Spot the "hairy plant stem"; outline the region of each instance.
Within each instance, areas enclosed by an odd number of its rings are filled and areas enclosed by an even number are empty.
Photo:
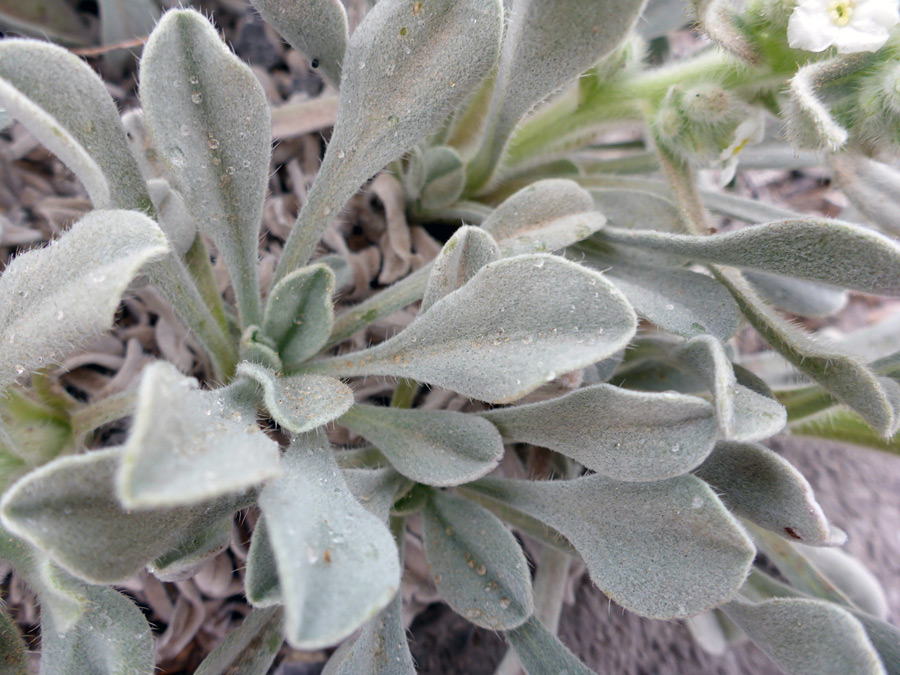
[[[201,296],[213,317],[226,335],[230,332],[229,322],[225,311],[221,293],[219,291],[214,278],[210,257],[206,246],[200,233],[198,232],[193,243],[185,255],[185,262]]]
[[[391,407],[408,409],[411,408],[419,391],[420,385],[414,380],[402,378],[397,381],[397,385],[392,397],[390,404]]]

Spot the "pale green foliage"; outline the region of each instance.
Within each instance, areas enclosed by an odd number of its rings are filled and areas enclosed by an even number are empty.
[[[390,375],[435,384],[481,400],[498,403],[516,400],[555,376],[604,359],[625,346],[634,333],[637,319],[624,298],[603,276],[555,256],[536,254],[512,257],[484,266],[465,286],[441,299],[400,334],[373,348],[313,365],[318,371],[338,375]],[[565,304],[543,302],[549,295],[566,297]]]
[[[497,409],[482,415],[496,425],[507,441],[531,443],[552,449],[574,459],[592,470],[615,479],[626,481],[661,480],[686,473],[702,462],[712,450],[717,434],[716,419],[712,406],[697,397],[673,393],[658,394],[629,391],[610,385],[601,384],[580,389],[562,397],[539,403]]]
[[[495,468],[503,454],[503,444],[499,433],[490,422],[471,415],[448,411],[407,410],[369,406],[357,404],[339,419],[339,423],[373,443],[400,473],[420,483],[437,486],[451,486],[468,482],[485,475]]]
[[[124,132],[115,106],[100,78],[81,60],[64,49],[37,41],[9,40],[0,44],[0,104],[11,116],[25,124],[34,135],[69,167],[83,183],[95,208],[144,208],[148,201],[146,190],[137,165],[127,149]]]
[[[328,447],[302,435],[292,445],[283,458],[284,476],[266,486],[260,494],[259,504],[264,516],[285,606],[285,635],[290,644],[300,649],[314,649],[330,645],[350,635],[362,622],[371,618],[387,605],[399,588],[400,572],[396,546],[387,527],[363,508],[349,492]]]
[[[292,47],[306,56],[332,85],[339,86],[341,79],[341,66],[349,37],[346,11],[340,0],[253,0],[253,4],[266,21],[275,28]]]
[[[163,257],[169,251],[164,235],[153,221],[139,213],[111,210],[90,212],[61,238],[47,248],[18,256],[6,269],[0,281],[0,305],[4,309],[0,321],[0,342],[3,346],[3,355],[0,361],[0,388],[6,387],[24,373],[60,360],[65,354],[111,326],[121,296],[137,272],[148,263]]]
[[[830,162],[855,205],[886,232],[896,231],[897,171],[866,156],[898,148],[897,41],[863,58],[807,54],[786,43],[790,8],[773,0],[695,2],[697,20],[722,47],[651,69],[633,29],[643,0],[379,0],[350,37],[344,5],[336,0],[252,0],[260,12],[340,92],[336,122],[322,162],[268,288],[259,288],[258,238],[270,168],[270,111],[261,85],[201,13],[170,10],[151,32],[140,66],[141,109],[120,115],[101,81],[86,64],[59,47],[24,39],[0,43],[0,112],[20,121],[76,174],[96,207],[47,248],[19,254],[0,277],[0,483],[0,555],[37,595],[42,611],[42,672],[108,674],[154,672],[152,631],[136,606],[109,586],[147,572],[166,582],[183,582],[230,545],[236,511],[258,508],[243,582],[253,612],[199,666],[200,675],[267,673],[283,647],[335,650],[326,675],[412,675],[415,671],[404,629],[403,543],[419,522],[432,581],[449,606],[481,627],[503,631],[530,675],[590,672],[554,635],[571,559],[581,558],[598,587],[622,607],[646,617],[686,620],[702,646],[720,653],[746,633],[788,673],[894,673],[900,663],[900,631],[885,623],[885,597],[875,580],[837,546],[843,542],[799,471],[758,443],[786,427],[895,449],[900,417],[896,325],[890,322],[832,346],[792,324],[767,303],[800,315],[827,316],[844,306],[849,291],[900,296],[900,245],[865,227],[798,213],[699,186],[693,172],[715,166],[730,180],[738,154],[747,167],[785,169],[815,166],[819,160],[771,140],[743,149],[763,136],[763,110],[780,113],[793,140],[817,148],[848,148]],[[137,389],[81,404],[56,385],[54,366],[110,325],[129,284],[157,284],[200,349],[189,376],[164,360],[145,366]],[[382,170],[371,191],[382,201],[392,236],[407,226],[458,225],[434,261],[335,316],[339,293],[366,278],[338,253],[311,260],[321,237],[359,187]],[[150,5],[102,0],[105,31],[139,32]],[[658,48],[685,16],[673,0],[660,0],[639,24]],[[421,300],[415,319],[384,342],[357,332]],[[22,673],[25,654],[14,627],[0,614],[0,660]],[[744,320],[788,362],[737,353]],[[388,406],[364,401],[367,377],[399,379]],[[102,448],[100,427],[127,417],[130,427],[123,447]],[[757,225],[717,234],[707,211]],[[789,586],[751,567],[758,552]],[[208,240],[227,268],[232,290],[212,266]],[[47,34],[72,38],[64,9]],[[332,450],[327,437],[346,437],[359,446]],[[419,395],[424,384],[451,390]]]
[[[508,506],[552,527],[568,539],[584,560],[594,582],[617,603],[644,616],[668,619],[696,614],[731,597],[742,584],[754,555],[753,545],[739,524],[728,512],[709,487],[697,478],[685,476],[649,483],[623,483],[594,475],[571,481],[530,482],[487,478],[467,486],[466,491],[490,506],[493,502]]]
[[[211,392],[198,390],[196,381],[182,376],[171,364],[159,363],[148,368],[142,378],[131,433],[125,445],[118,476],[118,496],[126,507],[138,509],[191,504],[248,489],[280,474],[278,445],[262,433],[256,424],[254,401],[237,383],[228,391]]]
[[[422,513],[425,551],[435,585],[452,608],[475,624],[493,630],[510,630],[522,624],[534,611],[530,574],[524,554],[516,540],[497,517],[471,501],[448,496],[431,490]]]
[[[189,9],[165,14],[145,47],[140,73],[140,97],[146,116],[146,124],[170,172],[182,193],[189,212],[212,239],[223,256],[231,274],[244,326],[259,323],[260,316],[256,245],[261,221],[270,154],[270,115],[264,92],[250,69],[232,54],[206,19]]]

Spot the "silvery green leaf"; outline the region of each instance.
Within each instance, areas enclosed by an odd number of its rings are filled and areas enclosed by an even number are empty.
[[[345,257],[338,254],[329,254],[316,259],[315,264],[325,264],[330,267],[335,276],[335,292],[339,292],[347,288],[352,285],[354,272],[352,266]]]
[[[256,609],[246,616],[239,627],[231,632],[204,660],[195,672],[195,675],[266,675],[282,645],[283,610],[279,607]]]
[[[247,489],[280,475],[278,444],[266,436],[256,424],[253,396],[236,388],[240,383],[228,390],[208,391],[199,389],[197,381],[182,375],[169,363],[157,362],[144,370],[130,434],[126,442],[117,478],[119,498],[127,508],[142,509],[187,505]]]
[[[773,532],[816,546],[829,546],[842,543],[844,537],[831,527],[808,482],[789,462],[761,445],[726,442],[719,442],[709,457],[694,473],[712,486],[732,511]]]
[[[711,336],[699,336],[690,340],[677,350],[678,359],[706,383],[713,396],[720,428],[725,438],[729,440],[745,441],[762,440],[775,434],[785,427],[787,419],[786,410],[780,403],[738,383],[731,363],[720,341]]]
[[[626,229],[644,229],[648,228],[669,232],[683,232],[685,228],[681,214],[673,202],[660,195],[638,190],[610,189],[593,189],[590,193],[598,210],[606,216],[610,225]]]
[[[410,487],[412,483],[389,466],[375,469],[349,468],[342,469],[343,476],[351,493],[363,507],[382,521],[387,522],[393,505],[398,495]]]
[[[876,577],[857,559],[841,549],[794,544],[794,548],[799,550],[817,570],[837,587],[855,607],[883,621],[888,618],[889,608],[884,589]]]
[[[243,331],[239,345],[240,358],[242,361],[260,365],[269,370],[277,372],[281,372],[283,365],[276,349],[274,342],[267,337],[258,326],[250,325]]]
[[[455,611],[476,625],[492,630],[510,630],[523,624],[535,610],[528,563],[516,539],[497,517],[473,502],[432,490],[422,513],[424,544],[430,572],[441,595]]]
[[[145,184],[139,169],[129,151],[117,109],[103,82],[86,63],[65,49],[43,42],[28,40],[4,40],[0,47],[0,104],[11,116],[24,124],[35,137],[62,160],[77,176],[87,191],[95,208],[146,209],[149,205]]]
[[[756,288],[761,293],[775,305],[792,314],[808,317],[820,317],[829,316],[839,311],[846,305],[848,298],[847,291],[834,287],[767,273],[747,271],[743,274]]]
[[[828,156],[829,164],[842,191],[863,215],[885,231],[896,236],[900,231],[900,171],[895,167],[854,152],[844,152]]]
[[[490,179],[492,170],[499,164],[508,140],[519,121],[536,105],[577,77],[615,49],[628,35],[644,6],[646,0],[622,0],[614,1],[556,0],[550,3],[539,0],[517,0],[515,7],[510,13],[497,72],[485,133],[483,149],[476,163],[482,173],[475,176],[474,187],[480,187]]]
[[[287,243],[276,274],[278,280],[307,262],[322,234],[342,206],[364,182],[436,128],[467,98],[492,68],[498,54],[502,28],[502,8],[500,0],[470,0],[412,3],[407,0],[382,0],[370,10],[352,36],[344,59],[341,92],[334,131],[315,182]]]
[[[522,663],[528,675],[593,675],[593,671],[588,668],[552,633],[543,626],[537,617],[532,617],[519,627],[505,634]]]
[[[243,326],[259,323],[261,319],[257,267],[258,238],[267,183],[270,154],[270,111],[263,89],[251,70],[230,51],[206,18],[192,10],[173,10],[164,15],[145,46],[140,69],[140,95],[148,128],[192,216],[210,236],[228,267],[237,298]]]
[[[650,231],[607,229],[600,236],[614,243],[681,256],[692,261],[714,263],[752,269],[827,284],[871,294],[900,296],[900,245],[876,232],[836,220],[809,218],[776,222],[709,236],[684,235]]]
[[[732,597],[743,583],[756,551],[746,533],[706,484],[691,475],[651,483],[626,483],[613,481],[597,474],[569,481],[534,481],[485,478],[465,486],[464,493],[475,496],[486,505],[498,503],[542,522],[561,533],[581,555],[595,584],[616,603],[642,616],[667,619],[688,617],[716,606]]]
[[[428,310],[436,301],[463,286],[485,265],[500,259],[500,250],[493,237],[479,227],[463,226],[457,230],[444,246],[435,260],[427,283],[420,308],[420,314]]]
[[[349,491],[327,443],[317,443],[307,435],[296,439],[283,458],[285,471],[282,477],[270,483],[262,490],[259,499],[278,573],[278,580],[285,607],[285,635],[291,645],[299,649],[317,649],[332,645],[348,636],[387,605],[399,588],[400,570],[397,550],[393,537],[385,525],[360,505]]]
[[[333,298],[336,280],[331,268],[323,264],[315,264],[295,271],[278,282],[271,291],[267,300],[262,328],[265,335],[274,342],[285,369],[289,372],[314,355],[324,346],[334,323]]]
[[[813,61],[799,68],[789,83],[788,95],[783,105],[782,117],[785,123],[785,134],[793,146],[804,149],[824,150],[834,154],[848,142],[849,133],[832,115],[828,105],[821,97],[821,89],[837,79],[851,74],[864,64],[865,53],[838,54],[834,57]]]
[[[180,256],[184,256],[194,243],[197,230],[196,222],[190,215],[180,194],[171,188],[168,182],[162,179],[151,179],[146,182],[151,202],[156,210],[159,224],[173,248]]]
[[[153,0],[98,0],[101,25],[101,44],[112,45],[143,37],[152,31],[159,17],[159,5]],[[121,71],[133,57],[128,51],[114,50],[103,55],[115,70]]]
[[[562,179],[548,179],[534,183],[510,196],[482,223],[482,228],[498,241],[505,256],[538,252],[550,252],[562,249],[589,236],[604,226],[607,219],[596,210],[590,194],[573,181]]]
[[[278,569],[264,516],[258,519],[253,531],[250,548],[248,552],[246,573],[244,582],[247,599],[254,607],[263,608],[283,604],[279,580]]]
[[[688,338],[707,333],[723,340],[729,339],[737,330],[741,323],[741,316],[736,304],[726,289],[715,280],[705,275],[685,269],[635,264],[630,261],[624,261],[614,256],[607,256],[586,251],[585,263],[605,272],[631,303],[638,315],[670,333]]]
[[[858,413],[879,433],[886,437],[892,436],[900,424],[899,406],[900,390],[896,382],[876,375],[871,369],[847,355],[829,346],[824,346],[779,316],[758,297],[748,282],[737,274],[720,272],[717,277],[730,291],[750,324],[774,349],[799,370],[814,380],[840,401]]]
[[[464,164],[458,153],[454,148],[447,146],[440,146],[427,149],[423,154],[422,161],[425,169],[424,182],[419,195],[419,199],[423,208],[427,210],[437,210],[456,202],[462,194],[465,186],[466,177]]]
[[[795,598],[775,598],[756,603],[738,599],[724,606],[724,611],[778,667],[788,675],[885,675],[885,669],[862,624],[849,612],[833,604],[818,600]]]
[[[282,427],[295,434],[313,430],[343,415],[353,404],[353,393],[348,386],[339,380],[330,377],[317,375],[302,375],[290,377],[278,377],[270,371],[258,365],[245,362],[238,365],[237,374],[252,380],[262,388],[263,403],[274,421]]]
[[[525,442],[549,448],[574,459],[593,471],[623,481],[644,481],[668,478],[686,473],[702,462],[712,450],[718,432],[713,407],[700,398],[674,393],[655,394],[631,391],[604,384],[578,389],[561,397],[537,403],[497,409],[481,414],[495,425],[508,442]]]
[[[693,640],[706,652],[713,655],[720,656],[726,652],[728,645],[728,640],[723,626],[716,611],[712,610],[685,619],[684,624],[689,631]]]
[[[340,376],[365,375],[386,375],[404,377],[454,390],[470,397],[494,403],[512,402],[557,376],[611,356],[628,344],[636,328],[636,316],[620,292],[600,274],[549,254],[516,256],[486,265],[465,286],[442,298],[397,336],[370,349],[311,364],[311,368]]]
[[[245,494],[190,506],[143,511],[131,511],[122,507],[116,494],[115,478],[123,449],[118,447],[57,459],[30,473],[16,483],[4,494],[0,510],[5,527],[47,554],[52,560],[71,573],[92,583],[116,583],[136,574],[146,565],[184,540],[186,532],[201,530],[250,503]]]
[[[29,675],[28,658],[26,646],[16,625],[4,612],[0,610],[0,664],[7,675]]]
[[[465,483],[485,475],[495,468],[503,455],[503,444],[500,434],[490,422],[473,415],[444,410],[411,410],[357,404],[339,419],[338,423],[372,442],[387,458],[398,472],[420,483],[437,486],[450,486]]]
[[[165,236],[152,220],[135,211],[91,211],[48,247],[19,255],[8,265],[0,279],[0,306],[4,315],[0,319],[0,341],[3,345],[3,356],[0,362],[0,388],[4,388],[25,372],[57,361],[70,351],[111,326],[122,295],[137,272],[147,263],[161,259],[169,251]]]
[[[137,675],[151,675],[155,672],[154,643],[150,628],[143,614],[131,600],[111,588],[86,584],[57,569],[52,569],[48,581],[61,591],[83,597],[85,610],[75,624],[69,627],[58,626],[53,610],[42,612],[41,635],[41,673],[77,673],[81,675],[103,675],[126,673]]]
[[[302,53],[330,84],[338,88],[341,81],[341,67],[349,37],[347,15],[341,0],[250,0],[262,16],[293,48]]]
[[[147,565],[147,569],[160,580],[166,582],[176,582],[193,577],[211,558],[225,550],[231,542],[233,516],[229,513],[227,516],[202,528],[186,533],[182,541]]]

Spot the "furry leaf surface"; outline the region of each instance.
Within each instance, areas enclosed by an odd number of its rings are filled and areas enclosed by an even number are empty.
[[[502,27],[502,6],[500,0],[461,0],[415,3],[404,0],[381,0],[369,11],[352,36],[345,56],[338,109],[334,131],[315,182],[287,244],[275,275],[278,280],[307,262],[320,238],[338,211],[363,183],[437,127],[469,96],[494,65],[499,50]]]
[[[340,0],[250,0],[262,17],[295,49],[306,57],[332,86],[339,87],[341,80],[341,68],[349,38],[347,13]]]
[[[125,507],[141,509],[187,505],[247,489],[280,474],[278,444],[264,434],[256,424],[253,397],[236,387],[217,391],[201,391],[196,380],[183,376],[170,363],[160,362],[145,369],[138,393],[138,402],[130,435],[124,446],[124,452],[118,474],[118,495]]]
[[[8,490],[0,503],[0,514],[6,527],[47,554],[57,565],[90,583],[109,584],[120,582],[136,574],[146,565],[182,541],[187,532],[200,530],[253,502],[247,495],[239,495],[189,506],[142,511],[131,511],[121,506],[116,493],[116,476],[123,450],[117,447],[58,459],[24,476]]]
[[[194,10],[173,10],[164,15],[146,43],[140,69],[140,96],[145,114],[146,124],[192,216],[214,242],[228,268],[236,294],[243,327],[258,324],[261,320],[257,263],[257,249],[270,160],[270,112],[263,89],[249,67],[229,50],[207,19]]]
[[[420,306],[420,314],[428,310],[436,301],[463,286],[485,265],[500,259],[500,250],[495,240],[484,229],[468,226],[463,226],[457,230],[444,246],[434,261]]]
[[[434,384],[480,400],[502,403],[516,400],[556,376],[607,358],[626,346],[636,330],[636,316],[620,292],[600,274],[555,256],[533,253],[486,264],[466,285],[441,299],[398,335],[368,350],[309,364],[310,369],[340,376],[367,375],[389,375]]]
[[[285,636],[292,646],[302,649],[315,649],[334,644],[348,636],[387,605],[399,588],[400,572],[397,548],[387,527],[359,504],[349,491],[329,447],[306,435],[295,440],[283,458],[284,475],[266,486],[260,494],[259,505],[264,516],[285,607]]]
[[[521,626],[511,631],[506,632],[505,636],[515,651],[529,675],[557,675],[561,673],[568,675],[593,675],[593,671],[588,668],[552,633],[545,628],[537,617],[532,617]]]
[[[616,603],[642,616],[665,619],[689,617],[727,601],[739,590],[756,552],[751,540],[706,484],[691,475],[650,483],[628,483],[613,481],[596,474],[569,481],[533,481],[486,478],[465,486],[464,491],[490,508],[497,503],[538,520],[562,534],[581,555],[595,584]]]
[[[895,296],[900,295],[900,245],[885,236],[861,227],[835,220],[809,218],[776,222],[708,236],[683,235],[644,230],[621,230],[607,229],[601,236],[615,243],[679,256],[697,262],[715,263],[779,274],[789,277],[828,284],[869,294]]]
[[[420,483],[444,487],[465,483],[485,475],[495,468],[503,455],[503,443],[499,432],[489,421],[467,414],[445,410],[408,410],[357,404],[338,420],[339,424],[364,437],[378,447],[398,472]]]
[[[274,342],[285,369],[289,372],[317,353],[326,343],[334,322],[333,297],[336,280],[332,269],[323,263],[302,268],[282,279],[271,291],[266,304],[262,328],[265,335]]]
[[[95,208],[146,209],[149,205],[146,187],[140,171],[127,146],[125,135],[116,106],[99,76],[84,61],[62,48],[45,42],[30,40],[4,40],[0,46],[0,104],[11,116],[24,124],[34,136],[69,167],[85,187]]]
[[[732,511],[775,533],[816,546],[828,546],[842,543],[844,537],[831,527],[808,482],[789,462],[765,447],[758,445],[723,441],[718,443],[710,456],[694,473],[712,486]]]
[[[497,517],[472,501],[451,496],[438,491],[431,491],[422,514],[424,544],[430,572],[441,595],[455,611],[476,625],[492,630],[508,630],[518,627],[530,617],[535,609],[527,560],[516,539]]]
[[[717,436],[716,418],[712,406],[697,397],[673,393],[656,394],[631,391],[604,384],[580,389],[549,401],[497,409],[480,414],[495,425],[507,441],[529,443],[552,449],[574,459],[593,471],[618,480],[627,481],[661,480],[686,473],[701,463],[712,450]]]
[[[21,254],[8,265],[0,279],[0,341],[4,345],[0,368],[0,388],[4,388],[25,372],[56,362],[91,338],[111,327],[121,297],[133,278],[144,265],[162,258],[169,251],[165,236],[154,222],[142,214],[130,211],[107,210],[90,212],[47,247]]]

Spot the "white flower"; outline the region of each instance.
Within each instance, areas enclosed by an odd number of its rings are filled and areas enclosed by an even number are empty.
[[[748,145],[758,144],[763,140],[765,123],[763,115],[759,114],[746,119],[736,128],[733,142],[720,154],[721,172],[718,184],[723,187],[729,184],[735,176],[741,151]]]
[[[834,45],[839,53],[875,52],[888,40],[891,28],[900,23],[900,0],[800,0],[790,18],[787,33],[790,46],[809,51],[820,52]]]

